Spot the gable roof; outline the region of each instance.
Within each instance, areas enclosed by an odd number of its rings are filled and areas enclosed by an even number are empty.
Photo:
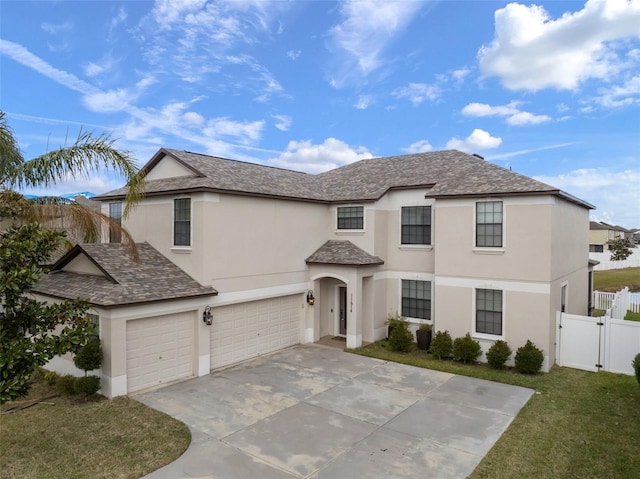
[[[379,265],[384,264],[383,260],[377,256],[371,255],[348,240],[329,240],[304,261],[309,264],[325,264],[362,266],[369,265]]]
[[[188,152],[163,148],[142,168],[148,172],[166,156],[193,171],[194,175],[146,181],[145,195],[160,195],[181,192],[209,191],[329,203],[368,202],[376,201],[391,189],[422,188],[428,191],[426,196],[435,198],[527,194],[548,194],[559,196],[589,209],[593,206],[554,187],[486,161],[480,157],[455,150],[449,150],[363,160],[316,175]],[[96,197],[103,200],[123,197],[126,192],[124,187]]]
[[[76,245],[54,265],[49,273],[42,278],[32,289],[34,293],[65,299],[84,299],[97,306],[108,307],[216,295],[217,291],[211,287],[201,285],[151,246],[147,242],[136,244],[140,262],[135,262],[126,246],[120,244],[98,243]],[[65,270],[65,266],[81,255],[85,255],[102,274],[84,274]]]
[[[611,228],[610,227],[602,223],[591,221],[590,222],[590,227],[589,225],[590,230],[608,230]]]

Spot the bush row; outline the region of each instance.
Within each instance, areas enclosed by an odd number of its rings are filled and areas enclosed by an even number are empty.
[[[101,381],[99,376],[91,375],[76,377],[72,375],[59,375],[54,372],[47,372],[44,377],[46,382],[51,386],[55,386],[58,392],[62,395],[81,395],[88,397],[97,393],[101,385]]]

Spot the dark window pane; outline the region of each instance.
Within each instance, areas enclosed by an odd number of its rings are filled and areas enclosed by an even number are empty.
[[[122,210],[122,202],[117,202],[115,203],[109,203],[109,217],[119,226],[121,226]],[[114,226],[109,227],[109,243],[121,243],[121,230]]]
[[[357,207],[339,207],[337,210],[337,229],[363,229],[364,225],[363,218],[364,220],[364,209],[361,205]]]
[[[498,201],[494,202],[478,202],[476,208],[476,246],[483,247],[502,247],[502,231],[503,227],[502,214],[502,202]]]
[[[431,206],[418,206],[416,207],[403,207],[401,210],[401,244],[420,244],[427,245],[431,244]]]
[[[190,198],[174,199],[174,246],[190,246],[191,214],[191,207]]]
[[[406,280],[402,280],[402,316],[430,320],[431,318],[431,282],[427,281]]]
[[[478,289],[476,291],[476,332],[481,333],[498,335],[502,335],[502,291],[498,290]]]

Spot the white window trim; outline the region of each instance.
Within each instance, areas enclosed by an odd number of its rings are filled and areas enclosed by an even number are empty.
[[[406,278],[404,277],[399,279],[398,284],[398,300],[399,298],[398,310],[401,316],[402,310],[402,281],[405,280],[419,281],[426,282],[430,282],[431,286],[430,314],[431,318],[430,320],[426,320],[421,318],[405,317],[406,320],[411,324],[428,324],[433,325],[434,311],[434,291],[435,283],[433,279],[411,278]]]
[[[366,212],[367,208],[362,204],[345,204],[343,205],[336,206],[334,217],[335,221],[334,223],[335,227],[335,235],[362,235],[365,233],[367,220],[367,214]],[[348,208],[350,207],[362,207],[363,211],[363,229],[338,229],[338,208]]]
[[[190,196],[184,195],[173,197],[171,202],[172,214],[172,222],[171,251],[175,253],[189,253],[192,251],[193,239],[193,224],[194,220],[193,209],[193,198]],[[190,245],[174,245],[175,233],[175,199],[190,199]]]
[[[506,208],[507,204],[504,199],[498,198],[485,198],[476,200],[473,204],[472,221],[472,252],[476,254],[488,254],[501,255],[506,251],[507,241],[507,236],[506,227],[507,219]],[[502,247],[482,247],[476,246],[477,222],[477,204],[485,202],[495,202],[498,201],[502,202]]]
[[[562,299],[563,301],[562,294],[563,288],[566,288],[565,292],[564,305],[565,306],[564,313],[568,313],[569,301],[569,282],[570,281],[566,280],[561,283],[560,292],[560,309],[558,310],[562,311]]]
[[[433,204],[411,204],[409,205],[403,205],[399,208],[398,229],[398,248],[401,250],[413,250],[430,251],[433,249],[434,237],[434,217],[435,209]],[[431,219],[430,240],[430,244],[406,244],[402,243],[402,208],[407,207],[414,207],[417,206],[431,207]]]
[[[472,326],[471,324],[472,337],[479,339],[492,340],[492,341],[501,340],[506,340],[506,289],[496,287],[493,285],[480,285],[472,288]],[[476,299],[477,289],[481,289],[498,290],[502,292],[502,335],[497,335],[483,333],[476,331],[477,317]]]

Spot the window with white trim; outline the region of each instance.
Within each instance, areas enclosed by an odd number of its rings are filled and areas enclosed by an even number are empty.
[[[475,332],[480,333],[501,336],[503,332],[503,293],[501,290],[481,289],[476,289],[476,319]]]
[[[401,244],[406,245],[431,245],[431,206],[411,206],[411,207],[401,207]]]
[[[402,280],[402,303],[401,312],[402,316],[412,318],[431,320],[431,281],[407,280]]]
[[[174,246],[191,246],[191,198],[176,198],[174,201],[174,240],[173,242]]]
[[[109,243],[121,243],[121,231],[119,228],[122,224],[122,202],[114,202],[109,204],[109,217],[116,225],[110,226],[109,231]]]
[[[337,207],[337,230],[353,230],[364,229],[364,206],[349,206],[347,207]]]
[[[502,201],[488,201],[476,203],[476,247],[503,247],[503,205]]]

